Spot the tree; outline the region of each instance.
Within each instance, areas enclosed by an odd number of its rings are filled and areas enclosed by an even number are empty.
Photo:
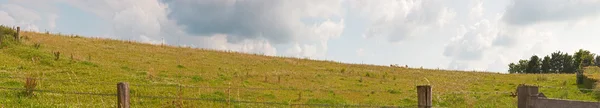
[[[537,55],[533,55],[530,59],[526,68],[525,73],[540,73],[540,60],[538,56]]]
[[[600,67],[600,55],[598,55],[597,57],[596,55],[595,61],[595,65],[599,67]]]
[[[552,72],[550,70],[550,59],[552,59],[548,56],[545,56],[542,61],[541,70],[542,73],[548,73]]]
[[[518,60],[520,61],[516,64],[514,63],[510,63],[509,66],[509,73],[525,73],[525,70],[527,66],[529,61],[527,60]]]
[[[509,71],[508,69],[509,73],[513,74],[516,73],[520,73],[519,70],[520,69],[519,65],[518,65],[514,63],[511,63],[507,66],[509,66]]]
[[[563,58],[562,60],[563,56],[562,57],[563,53],[559,51],[551,53],[550,58],[551,56],[550,63],[550,72],[555,73],[560,73],[563,69]]]
[[[593,65],[594,57],[596,55],[587,50],[581,49],[580,49],[573,55],[574,61],[574,67],[575,65],[578,69],[582,69],[580,68],[585,67]]]
[[[561,57],[562,59],[562,70],[559,72],[566,73],[575,73],[577,70],[578,69],[577,66],[574,65],[574,61],[572,56],[567,53],[566,53]]]

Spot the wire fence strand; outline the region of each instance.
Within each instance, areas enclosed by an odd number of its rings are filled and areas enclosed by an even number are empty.
[[[82,92],[65,91],[46,90],[41,90],[37,89],[39,90],[33,89],[35,90],[31,90],[35,92],[49,93],[66,94],[83,95],[89,95],[106,96],[117,96],[117,94],[107,93],[98,93]],[[14,88],[4,87],[0,87],[0,89],[11,90],[27,90],[24,88]]]
[[[327,91],[325,92],[332,91],[352,92],[387,92],[390,90],[363,90],[343,89],[308,89],[288,88],[264,88],[244,87],[239,87],[235,86],[229,87],[221,87],[201,86],[196,86],[186,85],[176,84],[164,85],[160,85],[140,84],[129,84],[132,86],[136,86],[155,87],[176,87],[191,88],[195,88],[214,89],[222,89],[220,90],[229,89],[233,89],[252,90],[265,90],[284,91]]]
[[[7,79],[32,79],[46,81],[63,82],[73,82],[86,84],[103,85],[115,85],[112,83],[108,83],[96,82],[98,81],[91,82],[87,80],[68,79],[58,79],[42,78],[31,78],[27,77],[13,76],[4,76],[0,77],[0,78]]]
[[[183,100],[187,100],[206,101],[220,102],[227,103],[225,102],[238,103],[258,104],[273,105],[277,105],[296,106],[312,106],[331,107],[406,107],[408,106],[403,106],[383,105],[365,105],[345,104],[298,104],[292,103],[272,102],[266,102],[250,101],[234,100],[220,99],[200,98],[180,97],[176,97],[156,96],[136,95],[131,95],[131,97],[145,98],[158,99],[168,99]]]

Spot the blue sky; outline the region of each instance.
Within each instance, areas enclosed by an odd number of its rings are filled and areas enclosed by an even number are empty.
[[[242,0],[42,0],[0,0],[0,23],[6,25],[16,25],[32,31],[47,31],[98,37],[128,40],[157,44],[163,43],[175,45],[263,54],[275,56],[285,56],[339,61],[349,63],[361,63],[383,65],[396,64],[414,67],[501,72],[506,72],[508,63],[527,58],[532,55],[545,55],[557,50],[572,52],[581,48],[590,50],[595,53],[600,53],[600,42],[594,42],[600,40],[598,28],[600,27],[600,1],[596,0],[424,0]]]

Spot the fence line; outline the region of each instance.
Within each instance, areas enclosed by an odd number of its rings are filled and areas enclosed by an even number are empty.
[[[35,89],[31,91],[38,92],[54,93],[61,94],[66,94],[83,95],[89,95],[106,96],[117,96],[116,94],[106,93],[98,93],[82,92],[65,91],[46,90],[41,90],[37,89],[39,90],[37,90]],[[27,90],[24,88],[16,88],[4,87],[0,87],[0,89],[11,90]]]
[[[225,89],[231,89],[252,90],[264,90],[285,91],[323,91],[327,92],[331,91],[350,92],[387,92],[390,90],[362,90],[342,89],[318,89],[320,88],[313,89],[309,89],[287,88],[267,88],[245,87],[241,87],[237,86],[233,87],[222,87],[200,86],[185,85],[179,84],[155,84],[157,85],[149,84],[130,84],[130,86],[135,86],[156,87],[172,87],[193,88],[215,89],[227,90]],[[436,94],[442,94],[440,95],[449,94],[509,94],[514,92],[506,91],[493,91],[489,92],[473,91],[459,91],[457,92],[436,92]],[[32,79],[43,80],[60,81],[64,82],[75,81],[81,83],[90,84],[109,85],[113,85],[115,84],[102,83],[94,82],[90,82],[82,80],[72,80],[60,79],[38,78],[34,78]],[[26,77],[20,77],[8,76],[6,77],[0,77],[1,78],[13,78],[26,79]],[[542,86],[541,86],[539,87],[550,88],[566,88],[564,87]],[[579,88],[579,90],[596,90],[594,89],[587,89]]]
[[[383,105],[366,105],[346,104],[298,104],[290,103],[272,102],[268,102],[248,101],[234,100],[220,99],[200,98],[180,97],[173,97],[159,96],[155,96],[135,95],[131,95],[131,97],[145,98],[158,99],[173,99],[188,100],[205,101],[222,102],[227,103],[225,102],[240,103],[259,104],[274,105],[278,105],[297,106],[312,106],[331,107],[410,107],[408,106],[403,106]]]
[[[301,106],[309,106],[332,107],[412,107],[410,106],[404,106],[382,105],[377,105],[345,104],[297,104],[285,102],[268,102],[250,101],[242,100],[220,99],[203,98],[185,97],[177,96],[173,97],[165,96],[139,95],[134,94],[130,97],[141,98],[164,99],[186,100],[207,101],[219,102],[236,103],[260,104],[271,105]],[[199,86],[191,86],[179,84],[162,85],[140,84],[130,84],[133,86],[163,87],[170,87],[193,88],[221,89],[235,89],[258,90],[275,90],[298,91],[309,91],[313,90],[318,91],[340,91],[363,92],[388,92],[388,90],[363,90],[341,89],[306,89],[284,88],[257,88],[235,87],[221,87]],[[103,93],[81,92],[64,91],[48,90],[43,90],[35,89],[31,91],[37,92],[48,93],[66,94],[83,95],[111,96],[118,96],[114,93]],[[446,92],[442,92],[438,91],[433,95],[463,94],[467,95],[470,94],[509,94],[514,95],[515,92],[505,91],[466,91]],[[41,80],[64,81],[68,82],[73,80],[58,79],[42,78],[33,78],[36,79]],[[0,87],[0,89],[11,90],[21,90],[25,91],[25,88],[20,88]],[[566,89],[566,87],[544,86],[539,87],[558,89]],[[19,77],[5,76],[0,78],[14,78],[25,79],[28,77]],[[91,83],[83,80],[75,81],[84,84]],[[581,90],[595,90],[593,89],[578,89]]]
[[[175,84],[129,84],[132,86],[136,86],[157,87],[176,87],[191,88],[195,88],[216,89],[233,89],[254,90],[266,90],[287,91],[326,91],[324,92],[333,91],[356,92],[386,92],[389,90],[362,90],[342,89],[318,89],[320,88],[314,89],[307,89],[287,88],[266,88],[246,87],[241,87],[237,86],[233,87],[224,87],[198,86],[189,85]],[[104,85],[113,85],[115,84],[109,83],[91,82],[84,80],[64,79],[59,79],[39,78],[33,78],[31,79],[42,80],[50,81],[67,82],[73,82],[89,84]],[[12,79],[10,78],[21,79],[27,79],[27,77],[6,76],[4,77],[0,77],[1,78],[5,78]]]
[[[47,81],[65,82],[74,82],[87,84],[104,85],[115,85],[112,83],[104,83],[96,82],[92,82],[85,80],[66,79],[58,79],[42,78],[32,78],[34,77],[30,78],[31,79]],[[11,76],[3,76],[5,77],[0,77],[0,78],[9,79],[27,79],[28,77]]]
[[[255,104],[276,105],[298,106],[311,106],[332,107],[411,107],[409,106],[404,106],[382,105],[366,105],[344,104],[295,104],[291,103],[269,102],[247,101],[220,99],[199,98],[181,97],[154,96],[144,95],[131,95],[131,97],[143,98],[160,99],[174,99],[187,100],[206,101],[221,102],[242,103]],[[117,96],[117,94],[111,93],[102,93],[80,92],[66,91],[44,90],[33,90],[35,92],[50,93],[65,94],[82,95],[86,95],[107,96]],[[0,89],[9,90],[13,90],[18,91],[25,90],[27,89],[21,88],[0,87]]]
[[[482,92],[478,91],[476,92],[470,91],[461,91],[457,92],[433,92],[440,95],[453,94],[510,94],[515,92],[505,91],[498,91],[486,92]]]
[[[235,89],[254,90],[266,90],[285,91],[336,91],[355,92],[386,92],[389,90],[361,90],[343,89],[307,89],[287,88],[263,88],[245,87],[241,87],[237,86],[233,87],[217,87],[205,86],[201,86],[181,85],[182,84],[174,85],[159,85],[141,84],[129,84],[132,86],[138,86],[157,87],[173,87],[192,88],[196,88],[215,89]]]
[[[390,90],[363,90],[341,89],[309,89],[287,88],[267,88],[245,87],[237,87],[239,86],[231,87],[222,87],[200,86],[185,85],[179,84],[155,84],[157,85],[149,84],[129,84],[132,86],[158,87],[172,87],[193,88],[215,89],[227,90],[225,89],[232,89],[253,90],[264,90],[285,91],[322,91],[327,92],[331,91],[350,92],[387,92]],[[457,92],[435,92],[442,95],[447,94],[499,94],[508,94],[513,92],[507,91],[499,91],[485,92],[463,91],[459,91]],[[81,83],[89,84],[110,85],[115,85],[113,84],[103,83],[91,82],[80,80],[71,80],[59,79],[39,78],[34,78],[32,79],[42,80],[59,81],[66,82],[73,81]],[[8,76],[6,77],[0,77],[1,78],[13,78],[26,79],[26,77],[20,77]],[[541,86],[540,87],[557,88],[561,88],[563,87]],[[594,90],[592,89],[579,89],[582,90]]]
[[[567,87],[563,87],[549,86],[539,86],[537,87],[543,88],[558,89],[569,89]],[[587,91],[600,91],[600,89],[593,89],[581,88],[577,88],[578,90]]]

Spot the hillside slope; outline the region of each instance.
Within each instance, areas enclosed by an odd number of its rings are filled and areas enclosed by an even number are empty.
[[[430,84],[433,88],[434,106],[441,107],[516,107],[516,98],[509,96],[518,84],[533,84],[543,86],[563,88],[542,88],[541,92],[545,93],[548,97],[594,101],[598,100],[594,93],[581,91],[575,83],[575,74],[507,74],[419,69],[411,69],[369,65],[347,64],[325,61],[291,58],[273,57],[249,54],[167,46],[154,45],[106,39],[85,38],[77,36],[64,36],[31,32],[22,32],[23,39],[20,44],[12,44],[0,49],[0,87],[9,88],[24,88],[25,76],[38,78],[36,89],[56,91],[115,94],[117,82],[127,82],[131,85],[132,107],[212,107],[227,106],[227,102],[198,100],[186,100],[181,98],[198,98],[219,100],[288,103],[279,107],[294,104],[329,104],[340,105],[344,104],[416,106],[416,85]],[[116,96],[85,95],[77,94],[42,92],[34,92],[34,96],[24,96],[20,90],[0,89],[0,106],[29,107],[116,107]],[[258,103],[242,103],[232,102],[232,106],[273,106],[272,104]],[[55,60],[54,52],[60,52],[59,60]],[[177,99],[165,99],[159,97],[182,97]]]

